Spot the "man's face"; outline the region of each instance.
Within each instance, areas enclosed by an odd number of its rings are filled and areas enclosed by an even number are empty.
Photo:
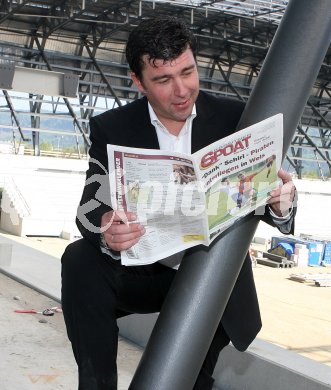
[[[191,49],[186,49],[178,58],[170,62],[163,62],[163,60],[156,60],[155,63],[149,61],[146,55],[144,59],[144,66],[142,72],[142,80],[138,79],[135,74],[131,75],[133,80],[140,91],[145,94],[159,119],[170,131],[176,128],[180,128],[191,113],[199,92],[199,80],[196,63]]]

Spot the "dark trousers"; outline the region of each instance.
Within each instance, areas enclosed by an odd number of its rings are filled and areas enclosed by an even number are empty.
[[[117,390],[117,367],[116,363],[117,355],[118,335],[117,318],[134,313],[146,313],[159,312],[176,273],[173,269],[157,263],[151,265],[131,267],[122,266],[119,262],[102,253],[85,239],[81,239],[69,245],[62,257],[62,305],[68,336],[71,342],[79,373],[79,390]],[[193,390],[207,390],[212,389],[214,380],[212,376],[220,351],[230,342],[221,324],[215,335],[196,382]]]

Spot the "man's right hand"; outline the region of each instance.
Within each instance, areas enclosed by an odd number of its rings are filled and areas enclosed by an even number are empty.
[[[115,251],[120,251],[125,250],[131,247],[137,243],[142,235],[145,233],[145,228],[139,222],[135,222],[137,218],[135,214],[131,212],[127,212],[109,211],[102,216],[101,223],[101,231],[108,246],[110,248]]]

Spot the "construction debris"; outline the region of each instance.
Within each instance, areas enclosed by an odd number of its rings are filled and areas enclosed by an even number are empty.
[[[23,313],[38,314],[42,314],[45,316],[52,316],[56,313],[62,313],[62,309],[59,307],[51,307],[53,308],[48,308],[41,311],[38,311],[34,309],[17,309],[13,311],[16,313]]]
[[[309,273],[303,274],[305,273],[301,273],[297,274],[291,274],[289,279],[303,283],[313,283],[316,285],[314,286],[323,287],[327,287],[331,286],[331,273]]]
[[[262,257],[257,257],[256,260],[258,264],[260,264],[276,268],[290,268],[295,266],[295,263],[292,261],[287,259],[286,257],[266,252],[262,252]]]

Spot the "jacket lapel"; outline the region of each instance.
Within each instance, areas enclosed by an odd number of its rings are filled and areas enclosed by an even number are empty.
[[[196,107],[197,117],[193,120],[192,129],[192,153],[208,145],[214,141],[214,131],[211,131],[214,127],[212,118],[214,114],[211,109],[206,99],[204,94],[200,92],[196,103]]]
[[[151,123],[148,109],[148,105],[146,97],[139,100],[139,104],[137,100],[136,114],[134,118],[134,122],[131,127],[132,131],[130,131],[128,142],[130,146],[138,148],[155,149],[159,149],[159,145],[157,136],[155,128]]]

